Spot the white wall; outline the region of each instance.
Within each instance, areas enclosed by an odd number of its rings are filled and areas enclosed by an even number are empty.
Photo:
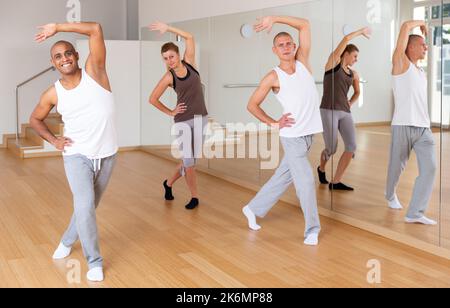
[[[115,100],[118,138],[119,146],[122,147],[139,146],[141,141],[140,100],[141,96],[140,79],[141,64],[140,55],[140,41],[106,41],[107,53],[107,70]],[[85,63],[89,52],[88,40],[81,40],[77,42],[77,48],[80,54],[80,65]]]
[[[64,39],[75,43],[76,39],[82,37],[69,34],[60,34],[56,37],[40,45],[35,44],[33,40],[37,26],[50,22],[65,22],[69,10],[66,6],[67,1],[63,0],[20,0],[12,1],[0,0],[0,36],[2,40],[2,46],[0,50],[0,65],[1,69],[0,76],[0,135],[7,133],[14,133],[16,124],[15,117],[15,86],[37,73],[50,66],[50,60],[49,51],[51,44],[60,39]],[[81,0],[81,20],[96,21],[102,24],[106,39],[126,39],[127,29],[126,0]],[[36,81],[21,90],[22,118],[26,121],[33,107],[38,101],[41,92],[49,86],[58,78],[58,74],[50,74]]]
[[[312,0],[225,0],[168,0],[164,1],[144,0],[139,0],[140,10],[140,15],[139,17],[141,28],[156,20],[171,22],[183,21],[208,17],[213,16],[217,16],[242,12],[266,8],[304,2],[309,2]]]
[[[161,46],[161,42],[142,42],[142,69],[141,73],[142,87],[141,103],[142,127],[142,131],[141,144],[146,146],[151,145],[163,145],[170,144],[171,140],[171,128],[173,119],[164,114],[153,106],[149,104],[149,98],[152,91],[156,85],[167,71],[163,64],[160,52]],[[173,90],[168,89],[161,99],[164,104],[170,108],[174,108],[176,104],[176,96]]]

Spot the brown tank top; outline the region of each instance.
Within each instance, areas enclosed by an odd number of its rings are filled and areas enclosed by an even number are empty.
[[[184,103],[187,108],[185,112],[175,116],[175,123],[192,120],[196,116],[207,116],[208,114],[205,102],[202,85],[199,72],[187,62],[183,61],[181,62],[187,67],[187,75],[183,78],[179,78],[173,70],[170,71],[173,77],[173,87],[177,95],[177,104]]]
[[[354,79],[354,74],[350,69],[350,74],[347,74],[339,63],[335,68],[326,72],[324,78],[324,92],[321,105],[321,109],[337,110],[346,112],[350,114],[351,110],[349,104],[348,94],[351,86],[353,85]]]

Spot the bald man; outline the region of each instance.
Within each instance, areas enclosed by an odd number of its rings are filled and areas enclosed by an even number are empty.
[[[410,205],[405,218],[405,223],[416,223],[428,225],[438,224],[425,216],[431,197],[435,179],[436,169],[435,141],[431,129],[431,124],[428,109],[427,75],[418,65],[419,61],[424,60],[426,56],[428,48],[424,37],[409,33],[419,26],[425,38],[428,31],[424,21],[407,21],[402,26],[393,59],[393,87],[395,103],[395,109],[392,124],[392,141],[386,193],[386,198],[391,209],[399,210],[404,209],[397,196],[396,191],[400,176],[404,169],[413,149],[418,161],[419,175],[416,180]]]
[[[90,53],[84,70],[79,67],[79,55],[71,43],[64,41],[56,42],[51,49],[51,63],[59,71],[61,78],[43,94],[39,103],[31,116],[30,122],[35,131],[43,138],[63,152],[65,171],[73,195],[74,213],[70,224],[53,256],[54,259],[63,259],[69,256],[76,241],[80,240],[89,268],[86,279],[96,282],[104,280],[103,267],[103,260],[100,253],[95,211],[106,188],[112,173],[118,148],[115,124],[115,113],[114,100],[106,70],[106,49],[101,26],[96,23],[78,23],[74,24],[49,24],[42,27],[36,37],[36,42],[42,42],[60,32],[72,32],[88,36]],[[49,130],[44,121],[55,106],[62,117],[64,124],[64,136],[57,137]]]
[[[299,48],[293,38],[288,32],[281,32],[274,37],[272,50],[279,60],[279,64],[265,76],[252,96],[248,104],[248,109],[257,119],[266,124],[280,129],[280,139],[283,146],[285,155],[279,167],[273,176],[263,187],[249,204],[243,209],[243,213],[247,217],[249,228],[256,231],[261,229],[256,220],[257,217],[264,218],[276,204],[290,185],[294,184],[305,221],[304,244],[310,246],[317,246],[319,242],[319,235],[321,228],[317,204],[316,188],[313,172],[308,157],[313,141],[314,135],[323,132],[319,108],[320,102],[310,62],[311,46],[311,26],[307,19],[288,16],[268,16],[261,19],[254,29],[259,32],[272,29],[275,24],[283,24],[291,27],[296,30],[300,44]],[[271,92],[275,94],[277,99],[283,108],[283,116],[277,122],[260,107]]]

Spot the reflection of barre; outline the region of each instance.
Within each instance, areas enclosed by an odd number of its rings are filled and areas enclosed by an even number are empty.
[[[366,80],[360,80],[360,83],[362,84],[366,84],[369,82]],[[316,84],[320,84],[323,85],[323,81],[320,81],[316,82]]]
[[[260,85],[256,84],[227,84],[223,86],[225,87],[223,88],[229,88],[227,89],[236,88],[256,88]]]
[[[223,87],[227,89],[242,88],[256,88],[260,85],[258,84],[225,84]],[[368,83],[367,80],[360,80],[361,85],[362,84],[364,84]],[[323,81],[317,81],[316,84],[318,85],[322,85],[323,83]]]

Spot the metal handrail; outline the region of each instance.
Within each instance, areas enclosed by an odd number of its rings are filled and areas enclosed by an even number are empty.
[[[227,89],[242,88],[256,88],[260,85],[258,84],[225,84],[223,87]],[[323,82],[316,82],[316,84],[323,84]]]
[[[257,88],[258,86],[258,84],[227,84],[223,86],[223,87],[227,89],[238,88]]]
[[[45,74],[50,71],[55,71],[56,69],[52,66],[37,74],[16,86],[16,143],[18,146],[19,142],[19,125],[20,127],[19,120],[20,122],[19,115],[19,89],[25,85]]]
[[[256,84],[225,84],[223,87],[227,89],[242,88],[256,88],[260,85]],[[360,83],[362,84],[364,84],[369,83],[365,80],[361,80]],[[318,85],[323,84],[323,81],[316,81],[318,82],[314,82]]]

